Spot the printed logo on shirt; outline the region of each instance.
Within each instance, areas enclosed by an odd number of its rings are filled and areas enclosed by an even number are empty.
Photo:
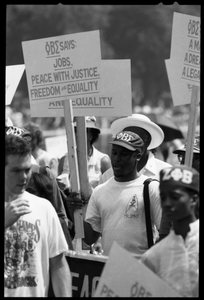
[[[30,223],[24,220],[18,220],[17,222],[5,231],[4,256],[4,287],[11,289],[15,289],[19,287],[37,287],[37,280],[36,276],[37,272],[36,267],[36,246],[40,239],[40,232],[39,228],[40,224],[40,220],[36,220],[35,224]]]
[[[124,215],[125,218],[138,218],[139,214],[138,209],[138,199],[135,193],[128,202]]]

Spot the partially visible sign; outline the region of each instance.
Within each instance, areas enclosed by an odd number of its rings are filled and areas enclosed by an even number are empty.
[[[101,63],[102,69],[103,87],[103,91],[100,95],[96,95],[88,96],[83,94],[72,100],[73,112],[74,116],[85,116],[89,115],[100,116],[127,116],[132,114],[132,105],[131,82],[131,75],[130,60],[102,60]],[[35,102],[31,101],[30,104],[31,113],[31,117],[64,117],[63,101],[59,100],[53,100],[53,99],[43,103]]]
[[[101,275],[101,273],[107,260],[107,256],[101,256],[97,255],[89,254],[85,252],[81,253],[73,251],[69,251],[66,257],[72,276],[72,289],[73,297],[93,297],[97,285]],[[52,297],[54,295],[53,293],[52,286],[50,286],[49,293],[48,297]]]
[[[25,69],[25,65],[23,64],[21,65],[16,65],[6,66],[6,85],[5,89],[6,97],[6,105],[10,105],[11,103],[17,88],[23,73]]]
[[[169,60],[165,60],[166,67],[168,76],[171,93],[174,106],[184,105],[192,103],[191,102],[192,86],[193,85],[188,83],[181,81],[183,80],[178,80],[175,72],[176,66],[176,62],[175,64],[173,60],[167,59]]]
[[[174,70],[176,75],[174,80],[181,80],[187,84],[195,85],[200,87],[200,39],[201,25],[199,17],[192,16],[174,12],[173,23],[170,58],[171,62],[174,66]]]
[[[29,96],[30,103],[39,103],[65,100],[65,97],[74,98],[82,97],[81,95],[92,97],[98,95],[101,90],[101,53],[99,32],[97,29],[96,31],[92,31],[65,35],[22,42],[23,53],[25,62]]]
[[[106,264],[103,269],[94,297],[180,297],[167,283],[163,281],[148,268],[143,264],[131,255],[128,251],[124,249],[115,242],[114,242],[112,247]]]

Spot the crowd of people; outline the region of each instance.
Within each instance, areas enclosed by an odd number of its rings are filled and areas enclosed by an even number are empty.
[[[172,165],[157,158],[154,150],[164,142],[164,131],[146,116],[141,114],[135,114],[131,116],[119,118],[113,121],[111,125],[112,140],[110,157],[93,146],[101,132],[97,125],[95,117],[86,117],[87,149],[87,160],[90,194],[88,198],[82,194],[72,190],[70,178],[72,174],[67,153],[59,159],[50,154],[42,148],[43,138],[43,132],[38,124],[29,122],[22,128],[16,127],[7,118],[5,129],[6,148],[5,153],[5,220],[4,291],[6,297],[48,297],[50,284],[56,297],[72,297],[72,276],[66,257],[67,251],[74,250],[75,229],[74,222],[74,211],[79,208],[87,207],[83,222],[84,228],[83,249],[89,253],[108,256],[114,240],[118,243],[165,281],[182,297],[197,297],[199,282],[199,180],[200,158],[200,137],[196,136],[194,142],[192,167],[185,165],[186,144],[172,152],[178,156],[178,164]],[[146,224],[147,215],[144,206],[144,181],[149,178],[155,179],[149,183],[150,213],[150,218],[153,240],[153,245],[149,248]],[[69,184],[64,184],[59,175],[66,174]]]

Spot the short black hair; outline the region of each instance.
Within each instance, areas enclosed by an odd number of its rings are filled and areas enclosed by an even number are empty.
[[[6,158],[10,155],[15,155],[26,156],[27,154],[31,154],[31,149],[29,144],[26,140],[21,137],[14,135],[6,135],[5,138],[5,154]],[[6,159],[5,162],[7,163]]]
[[[32,190],[29,190],[30,187],[27,188],[27,191],[33,193],[34,193],[34,191],[37,191],[40,196],[41,197],[46,199],[53,203],[53,187],[52,180],[46,175],[42,173],[33,172],[31,176],[31,177],[33,180],[34,185],[32,188]],[[32,191],[33,189],[33,192]]]
[[[92,140],[91,138],[90,143],[92,145],[98,140],[100,133],[99,131],[93,128],[87,128],[87,130],[91,132],[92,136]]]

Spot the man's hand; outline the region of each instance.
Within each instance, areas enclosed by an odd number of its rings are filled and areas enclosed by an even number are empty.
[[[85,200],[84,197],[79,195],[79,193],[75,192],[71,192],[67,198],[67,201],[66,202],[68,207],[72,209],[81,209],[88,201]]]
[[[15,223],[19,218],[21,216],[30,213],[31,211],[29,204],[29,202],[27,199],[19,198],[9,202],[5,202],[5,229],[9,227]]]

